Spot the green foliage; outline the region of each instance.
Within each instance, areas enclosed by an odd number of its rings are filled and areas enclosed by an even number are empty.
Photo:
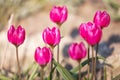
[[[33,65],[32,69],[33,67],[33,71],[28,80],[32,80],[38,75],[37,71],[39,67],[39,66],[40,65],[37,64]]]
[[[48,77],[49,78],[44,79],[46,80],[50,80],[50,74],[53,74],[55,70],[56,69],[60,74],[64,80],[77,80],[78,73],[77,75],[76,73],[79,69],[79,65],[71,70],[70,72],[60,64],[58,63],[53,59],[54,66]],[[39,73],[38,74],[39,70],[38,72],[39,68],[38,70],[39,66],[39,65],[34,62],[22,73],[22,74],[25,79],[29,80],[33,80],[37,77]],[[5,77],[7,76],[1,75],[0,76],[0,80],[18,80],[18,75],[15,75],[14,73],[14,78],[13,79],[9,78]],[[80,66],[81,66],[81,68],[88,64],[88,60],[86,60],[82,62]],[[112,79],[114,80],[118,80],[116,79],[120,78],[120,75],[119,75],[114,78]],[[101,56],[97,57],[97,59],[99,59],[106,60],[102,57]],[[84,80],[88,80],[85,76],[84,79]],[[92,58],[90,58],[90,63],[92,60]]]
[[[0,75],[0,80],[13,80],[11,79],[10,79],[4,76]]]
[[[64,68],[61,64],[58,64],[54,59],[53,62],[56,67],[56,68],[60,74],[63,78],[65,80],[75,80],[68,70]]]
[[[74,68],[69,72],[73,73],[77,72],[79,70],[79,64],[78,66]],[[88,64],[88,59],[84,61],[80,64],[81,67],[83,67]],[[105,60],[105,58],[101,56],[98,56],[97,59],[100,59]],[[90,63],[92,60],[92,58],[90,58]]]
[[[53,74],[54,70],[55,70],[56,66],[54,67],[53,68],[50,73],[47,79],[48,80],[50,80],[51,74]]]
[[[116,76],[111,80],[120,80],[120,74]]]

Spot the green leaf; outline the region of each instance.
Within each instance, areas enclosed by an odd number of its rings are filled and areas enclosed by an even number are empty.
[[[35,62],[33,62],[23,73],[24,75],[28,75],[29,71],[32,69],[35,64]]]
[[[13,80],[4,76],[0,75],[0,80]]]
[[[29,76],[30,69],[31,71],[32,69],[35,64],[35,62],[33,62],[23,73],[23,74],[26,78],[28,80]]]
[[[79,70],[79,64],[78,66],[74,68],[69,72],[73,73],[77,72]],[[81,67],[83,67],[88,64],[88,59],[86,60],[80,64]],[[97,56],[97,59],[100,59],[105,60],[105,58],[101,56]],[[90,58],[90,63],[92,60],[92,58]]]
[[[84,80],[88,80],[85,76],[84,79]]]
[[[68,70],[63,67],[62,66],[62,65],[58,63],[53,59],[53,62],[56,67],[56,68],[60,74],[64,79],[65,80],[75,80],[71,74],[70,74]]]
[[[12,80],[18,80],[19,78],[19,77],[16,73],[12,78]]]
[[[36,63],[33,67],[34,69],[28,80],[32,80],[39,74],[35,72],[38,70],[39,65],[37,64]]]
[[[56,65],[51,71],[49,75],[49,78],[48,76],[47,80],[50,80],[50,76],[51,76],[50,74],[52,74],[54,71],[56,67]]]
[[[120,80],[120,74],[116,76],[111,80]]]
[[[104,66],[104,80],[107,80],[107,77],[106,66]]]

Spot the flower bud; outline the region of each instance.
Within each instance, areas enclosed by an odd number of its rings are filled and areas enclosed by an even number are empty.
[[[54,22],[58,24],[61,24],[65,22],[67,18],[68,12],[66,7],[65,6],[59,7],[61,6],[56,7],[58,6],[54,6],[50,12],[50,19]]]
[[[57,46],[55,45],[59,44],[60,40],[60,36],[61,38],[60,34],[60,30],[58,28],[54,27],[51,29],[49,27],[44,30],[42,35],[43,39],[44,42],[51,46]]]
[[[68,52],[70,56],[72,59],[80,61],[81,59],[85,57],[87,52],[83,42],[79,43],[80,44],[76,43],[72,43],[69,48]]]
[[[21,28],[23,27],[19,25],[16,30],[12,24],[11,26],[7,33],[8,41],[16,46],[22,45],[21,44],[24,42],[25,38],[25,32],[24,28]]]
[[[44,48],[37,47],[35,51],[35,53],[34,58],[37,63],[42,66],[44,66],[49,63],[52,59],[52,53],[50,49],[51,48],[43,47]]]
[[[97,11],[95,14],[94,19],[95,20],[93,20],[95,24],[96,24],[102,28],[107,27],[110,23],[110,16],[106,11],[100,12],[102,11]]]
[[[80,34],[88,43],[88,44],[93,45],[94,45],[100,42],[102,35],[102,31],[95,23],[89,22],[87,23],[82,23],[80,26],[79,30]]]

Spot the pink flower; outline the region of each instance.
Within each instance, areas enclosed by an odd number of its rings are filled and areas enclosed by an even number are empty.
[[[58,24],[61,24],[65,22],[67,18],[68,12],[66,7],[64,6],[60,7],[59,5],[58,7],[54,6],[50,12],[50,19],[54,22]]]
[[[25,32],[24,28],[22,28],[20,24],[17,28],[16,30],[12,24],[11,26],[7,33],[8,41],[16,46],[17,46],[21,45],[24,41],[25,39]]]
[[[110,16],[106,11],[100,12],[102,11],[98,11],[95,13],[94,20],[93,19],[94,23],[95,23],[102,28],[107,27],[110,23]]]
[[[51,46],[57,46],[55,45],[59,44],[60,40],[60,36],[61,38],[60,34],[60,30],[58,28],[54,27],[51,29],[49,28],[50,27],[46,28],[43,32],[42,36],[45,43],[49,44]]]
[[[102,31],[95,23],[89,22],[87,23],[83,23],[81,24],[79,29],[80,33],[80,35],[89,43],[87,44],[93,45],[97,44],[97,42],[98,44],[101,39],[102,35]]]
[[[42,66],[44,66],[52,60],[52,53],[50,49],[46,47],[40,48],[41,47],[37,47],[35,51],[35,53],[34,58],[37,63]]]
[[[69,48],[68,52],[71,58],[75,60],[79,60],[78,61],[85,57],[87,52],[85,46],[83,42],[79,43],[80,44],[76,43],[72,43]]]

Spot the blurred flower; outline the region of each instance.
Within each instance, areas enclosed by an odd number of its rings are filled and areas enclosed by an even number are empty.
[[[18,46],[22,44],[24,42],[25,38],[25,29],[21,27],[23,26],[19,25],[16,30],[12,24],[11,26],[7,33],[8,41],[16,46]]]
[[[42,66],[44,66],[52,60],[52,53],[50,49],[51,48],[43,47],[44,48],[37,47],[35,51],[35,53],[34,58],[37,63]]]
[[[89,43],[87,44],[93,45],[97,44],[97,42],[98,44],[101,39],[102,35],[102,31],[95,23],[89,22],[87,23],[83,23],[81,24],[79,29],[80,33],[80,35]]]
[[[50,27],[46,28],[43,32],[42,36],[45,43],[49,44],[51,46],[57,46],[55,45],[59,44],[60,40],[60,36],[61,38],[60,34],[60,30],[58,28],[54,27],[51,29],[49,28]]]
[[[58,6],[54,6],[50,12],[50,19],[54,22],[58,24],[61,24],[65,22],[67,18],[68,12],[66,7],[65,6],[59,7],[61,6],[56,7]]]
[[[100,12],[102,11],[98,11],[95,13],[94,20],[93,19],[94,23],[95,23],[102,28],[107,27],[110,23],[110,16],[106,11]]]
[[[72,43],[69,48],[68,52],[70,56],[72,59],[80,61],[81,59],[85,57],[87,52],[85,46],[83,42],[79,43],[80,44],[76,43]]]

